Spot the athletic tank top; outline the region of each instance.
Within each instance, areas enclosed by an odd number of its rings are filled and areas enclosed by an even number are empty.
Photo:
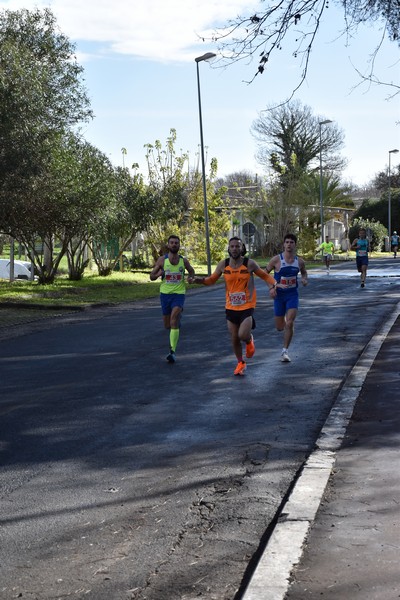
[[[186,290],[185,279],[184,281],[185,268],[183,258],[180,254],[179,257],[179,261],[177,265],[173,265],[169,260],[167,253],[164,258],[164,272],[160,288],[160,293],[169,294],[175,293],[180,294],[185,294]]]
[[[287,286],[284,290],[277,288],[277,293],[290,293],[297,290],[298,286],[298,281],[297,276],[300,271],[298,258],[296,255],[292,263],[287,263],[284,258],[282,253],[278,256],[280,256],[280,267],[279,271],[274,271],[274,276],[277,282]]]
[[[229,257],[225,261],[224,275],[226,294],[226,301],[225,308],[231,310],[243,310],[256,307],[256,293],[253,274],[248,271],[248,258],[244,257],[243,263],[240,267],[234,268],[229,265]]]
[[[367,256],[368,252],[368,245],[369,247],[368,239],[358,239],[356,249],[356,256],[359,257]]]

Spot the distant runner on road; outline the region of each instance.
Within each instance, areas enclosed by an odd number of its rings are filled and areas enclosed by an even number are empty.
[[[397,231],[393,231],[393,235],[391,237],[391,248],[393,252],[394,256],[392,257],[396,258],[400,239],[399,234],[398,236]]]
[[[320,245],[318,249],[322,250],[323,256],[327,271],[329,272],[330,270],[330,261],[332,260],[334,253],[334,243],[331,241],[329,241],[329,236],[325,236],[325,242],[324,242]]]
[[[297,313],[299,304],[298,283],[298,274],[301,273],[301,280],[304,287],[308,282],[308,277],[304,261],[301,257],[297,256],[296,251],[297,237],[293,234],[285,234],[283,245],[284,247],[283,252],[273,257],[266,266],[267,274],[274,270],[274,276],[277,282],[285,285],[284,289],[278,289],[274,303],[274,310],[276,329],[284,332],[283,338],[284,338],[280,359],[283,362],[292,362],[287,352],[294,333],[294,323]]]
[[[357,269],[360,274],[361,280],[361,288],[365,288],[365,282],[367,274],[368,262],[368,254],[370,250],[369,245],[369,241],[366,237],[366,228],[359,228],[359,237],[354,239],[351,245],[351,249],[356,249],[356,261]]]
[[[168,253],[158,259],[150,274],[150,280],[154,281],[161,276],[160,295],[160,300],[165,328],[170,331],[169,337],[170,349],[169,353],[166,358],[169,363],[174,363],[176,360],[176,348],[178,343],[180,331],[180,322],[185,300],[186,286],[184,277],[186,269],[190,277],[195,277],[195,272],[188,260],[179,254],[180,244],[180,238],[176,235],[170,235],[167,243]]]
[[[256,304],[256,293],[253,274],[263,279],[268,285],[273,298],[276,294],[278,284],[273,277],[265,273],[255,261],[245,256],[246,250],[245,246],[239,237],[234,236],[229,241],[228,250],[229,258],[219,262],[213,274],[206,278],[199,277],[189,278],[190,283],[209,285],[215,284],[220,277],[224,275],[226,294],[226,300],[225,304],[227,324],[234,352],[237,359],[237,364],[233,374],[239,376],[244,375],[247,366],[243,356],[242,341],[246,346],[246,357],[251,358],[255,352],[255,346],[253,336],[251,332],[255,327],[255,323],[253,315]]]

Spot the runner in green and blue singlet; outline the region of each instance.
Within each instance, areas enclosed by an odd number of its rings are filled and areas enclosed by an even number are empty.
[[[160,277],[162,279],[160,287],[160,300],[165,328],[169,330],[170,351],[166,358],[169,363],[174,363],[176,360],[176,349],[179,337],[180,331],[179,327],[185,299],[186,287],[185,278],[185,270],[188,271],[190,277],[195,277],[195,272],[188,260],[179,254],[180,242],[179,236],[171,235],[168,239],[167,245],[168,253],[160,257],[156,263],[150,274],[150,279],[153,281]]]

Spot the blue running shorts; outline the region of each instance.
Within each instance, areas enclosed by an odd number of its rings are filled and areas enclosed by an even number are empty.
[[[299,297],[298,293],[285,294],[279,295],[274,299],[274,315],[278,317],[282,317],[286,314],[289,309],[298,309],[299,303]]]
[[[356,263],[358,271],[361,272],[361,266],[364,265],[368,266],[368,256],[362,256],[360,257],[356,257]]]
[[[160,301],[163,315],[171,315],[173,307],[178,307],[183,310],[185,299],[185,294],[180,294],[172,293],[170,294],[160,293]]]

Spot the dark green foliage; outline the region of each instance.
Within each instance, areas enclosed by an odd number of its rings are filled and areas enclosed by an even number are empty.
[[[373,183],[374,187],[381,192],[387,191],[389,187],[389,178],[388,169],[380,172],[374,177]],[[391,172],[390,181],[391,189],[400,188],[400,164],[391,167]]]
[[[389,195],[387,190],[379,200],[368,199],[363,201],[362,205],[358,208],[354,215],[354,219],[364,219],[379,222],[387,228],[388,226],[388,201]],[[400,188],[391,189],[391,220],[392,230],[400,231]]]

